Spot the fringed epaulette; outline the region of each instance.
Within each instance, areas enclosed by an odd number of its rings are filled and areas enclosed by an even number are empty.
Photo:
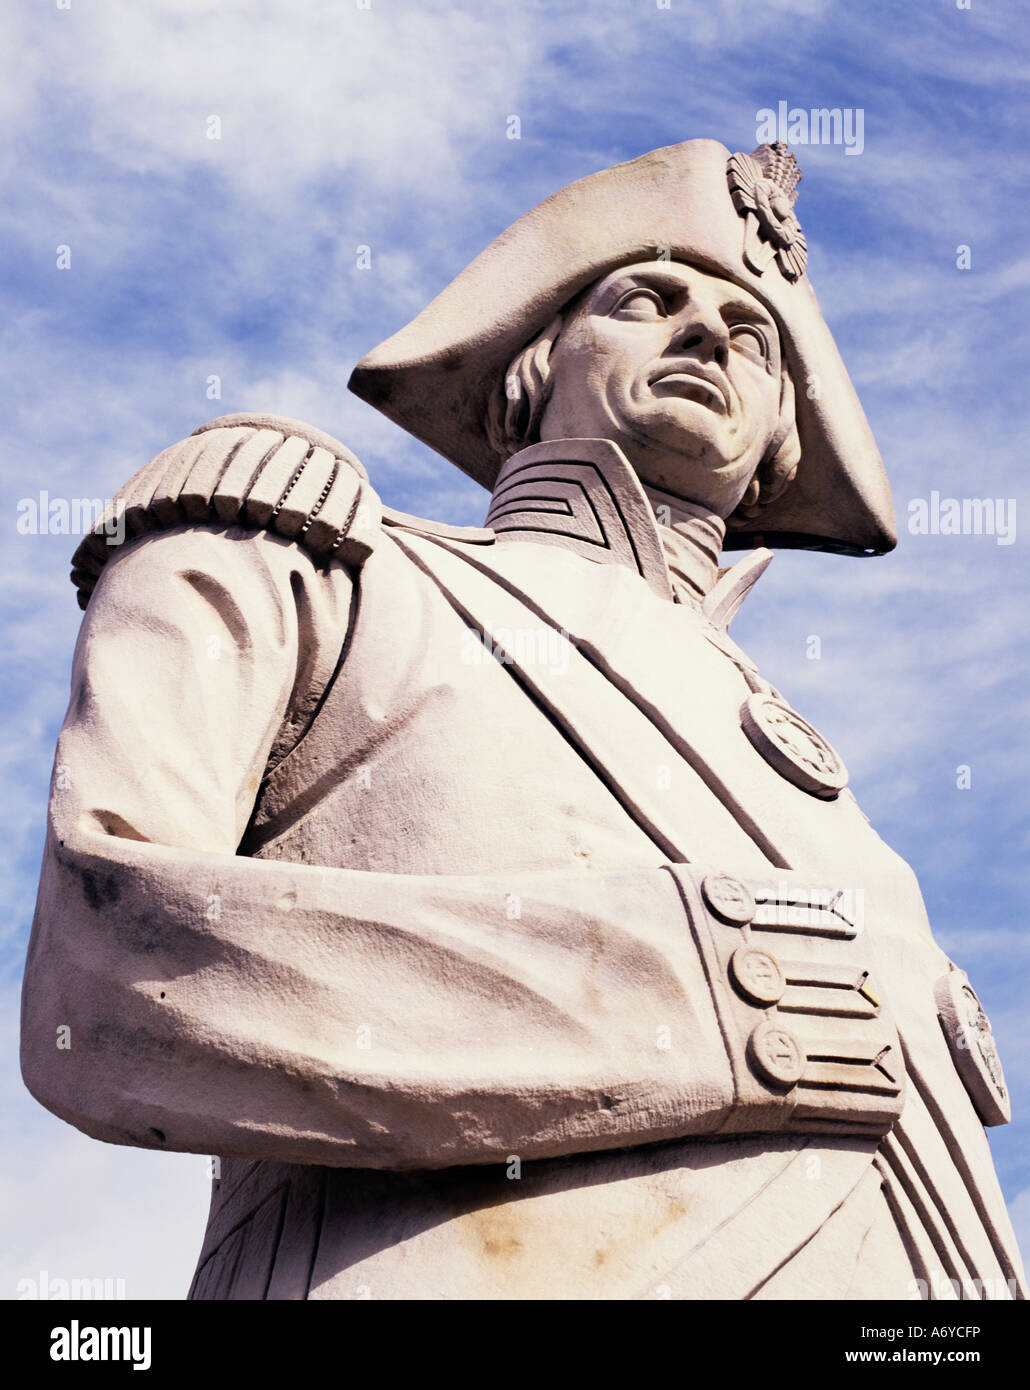
[[[373,549],[382,519],[382,508],[361,462],[338,440],[301,422],[273,415],[232,414],[211,420],[188,438],[161,452],[136,474],[79,545],[73,558],[72,580],[78,591],[78,603],[84,610],[105,563],[119,546],[143,534],[186,524],[237,525],[267,530],[295,541],[320,562],[338,558],[359,567]]]

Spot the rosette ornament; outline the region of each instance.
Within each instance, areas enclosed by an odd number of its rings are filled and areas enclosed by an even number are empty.
[[[799,222],[793,210],[802,173],[793,155],[783,142],[760,146],[750,154],[734,153],[727,163],[727,176],[734,206],[745,219],[743,258],[747,266],[756,274],[762,274],[775,258],[784,277],[792,282],[797,281],[804,272],[807,261],[807,245]]]

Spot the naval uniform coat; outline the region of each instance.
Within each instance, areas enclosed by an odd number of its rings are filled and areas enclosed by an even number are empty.
[[[465,532],[391,514],[367,524],[362,562],[320,558],[268,526],[185,521],[180,511],[121,547],[99,573],[76,650],[71,701],[57,750],[46,853],[24,991],[23,1074],[38,1099],[85,1132],[108,1141],[219,1157],[192,1298],[876,1298],[1022,1296],[1024,1277],[983,1129],[993,1098],[941,1021],[965,978],[934,942],[913,872],[879,839],[848,790],[805,789],[805,773],[826,777],[835,755],[790,734],[748,735],[741,711],[777,697],[726,635],[727,588],[747,589],[752,563],[703,602],[671,585],[658,526],[629,467],[611,455],[578,464],[565,451],[493,505],[491,531]],[[56,1025],[72,1027],[72,1048],[54,1051]],[[542,511],[541,479],[559,489]]]

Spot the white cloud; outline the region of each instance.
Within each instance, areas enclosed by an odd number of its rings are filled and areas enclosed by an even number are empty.
[[[503,94],[517,89],[530,57],[533,6],[503,15],[439,3],[361,7],[332,0],[310,0],[302,7],[234,0],[213,5],[204,0],[127,7],[114,0],[97,0],[54,15],[9,15],[10,38],[20,55],[11,116],[54,119],[54,108],[41,99],[59,71],[60,112],[75,116],[64,134],[108,167],[126,175],[182,177],[194,168],[218,172],[230,186],[277,215],[303,184],[359,170],[365,195],[389,195],[401,180],[435,191],[466,177],[454,156],[464,139],[493,122],[504,138]],[[220,121],[220,138],[209,138],[211,116]],[[299,201],[292,210],[301,219],[308,211]],[[64,190],[69,209],[77,190]]]
[[[5,1237],[0,1258],[0,1298],[20,1298],[19,1281],[30,1278],[40,1284],[40,1271],[47,1271],[50,1279],[124,1279],[126,1298],[182,1300],[186,1295],[203,1241],[210,1185],[205,1159],[198,1156],[157,1154],[100,1144],[56,1121],[37,1125],[21,1144],[20,1164],[6,1167],[0,1179],[0,1204],[15,1216],[5,1221]],[[24,1160],[34,1155],[36,1160],[25,1166]]]
[[[203,1240],[211,1184],[206,1161],[202,1156],[154,1153],[95,1142],[44,1111],[25,1090],[16,1071],[18,998],[3,992],[3,1067],[0,1073],[0,1094],[8,1139],[0,1182],[0,1208],[4,1213],[4,1238],[0,1245],[0,1299],[19,1298],[18,1281],[30,1279],[39,1284],[42,1270],[52,1279],[124,1279],[126,1298],[184,1299]]]

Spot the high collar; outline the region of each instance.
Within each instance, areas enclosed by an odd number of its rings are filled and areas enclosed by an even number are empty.
[[[726,533],[725,522],[710,509],[644,484],[644,490],[651,504],[656,520],[676,598],[680,601],[701,604],[710,593],[718,579],[719,559]]]
[[[567,439],[532,445],[509,458],[500,471],[485,524],[501,537],[523,537],[568,548],[601,563],[620,563],[636,571],[658,595],[699,608],[717,581],[719,556],[725,535],[724,522],[709,509],[642,484],[620,448],[608,439]]]

